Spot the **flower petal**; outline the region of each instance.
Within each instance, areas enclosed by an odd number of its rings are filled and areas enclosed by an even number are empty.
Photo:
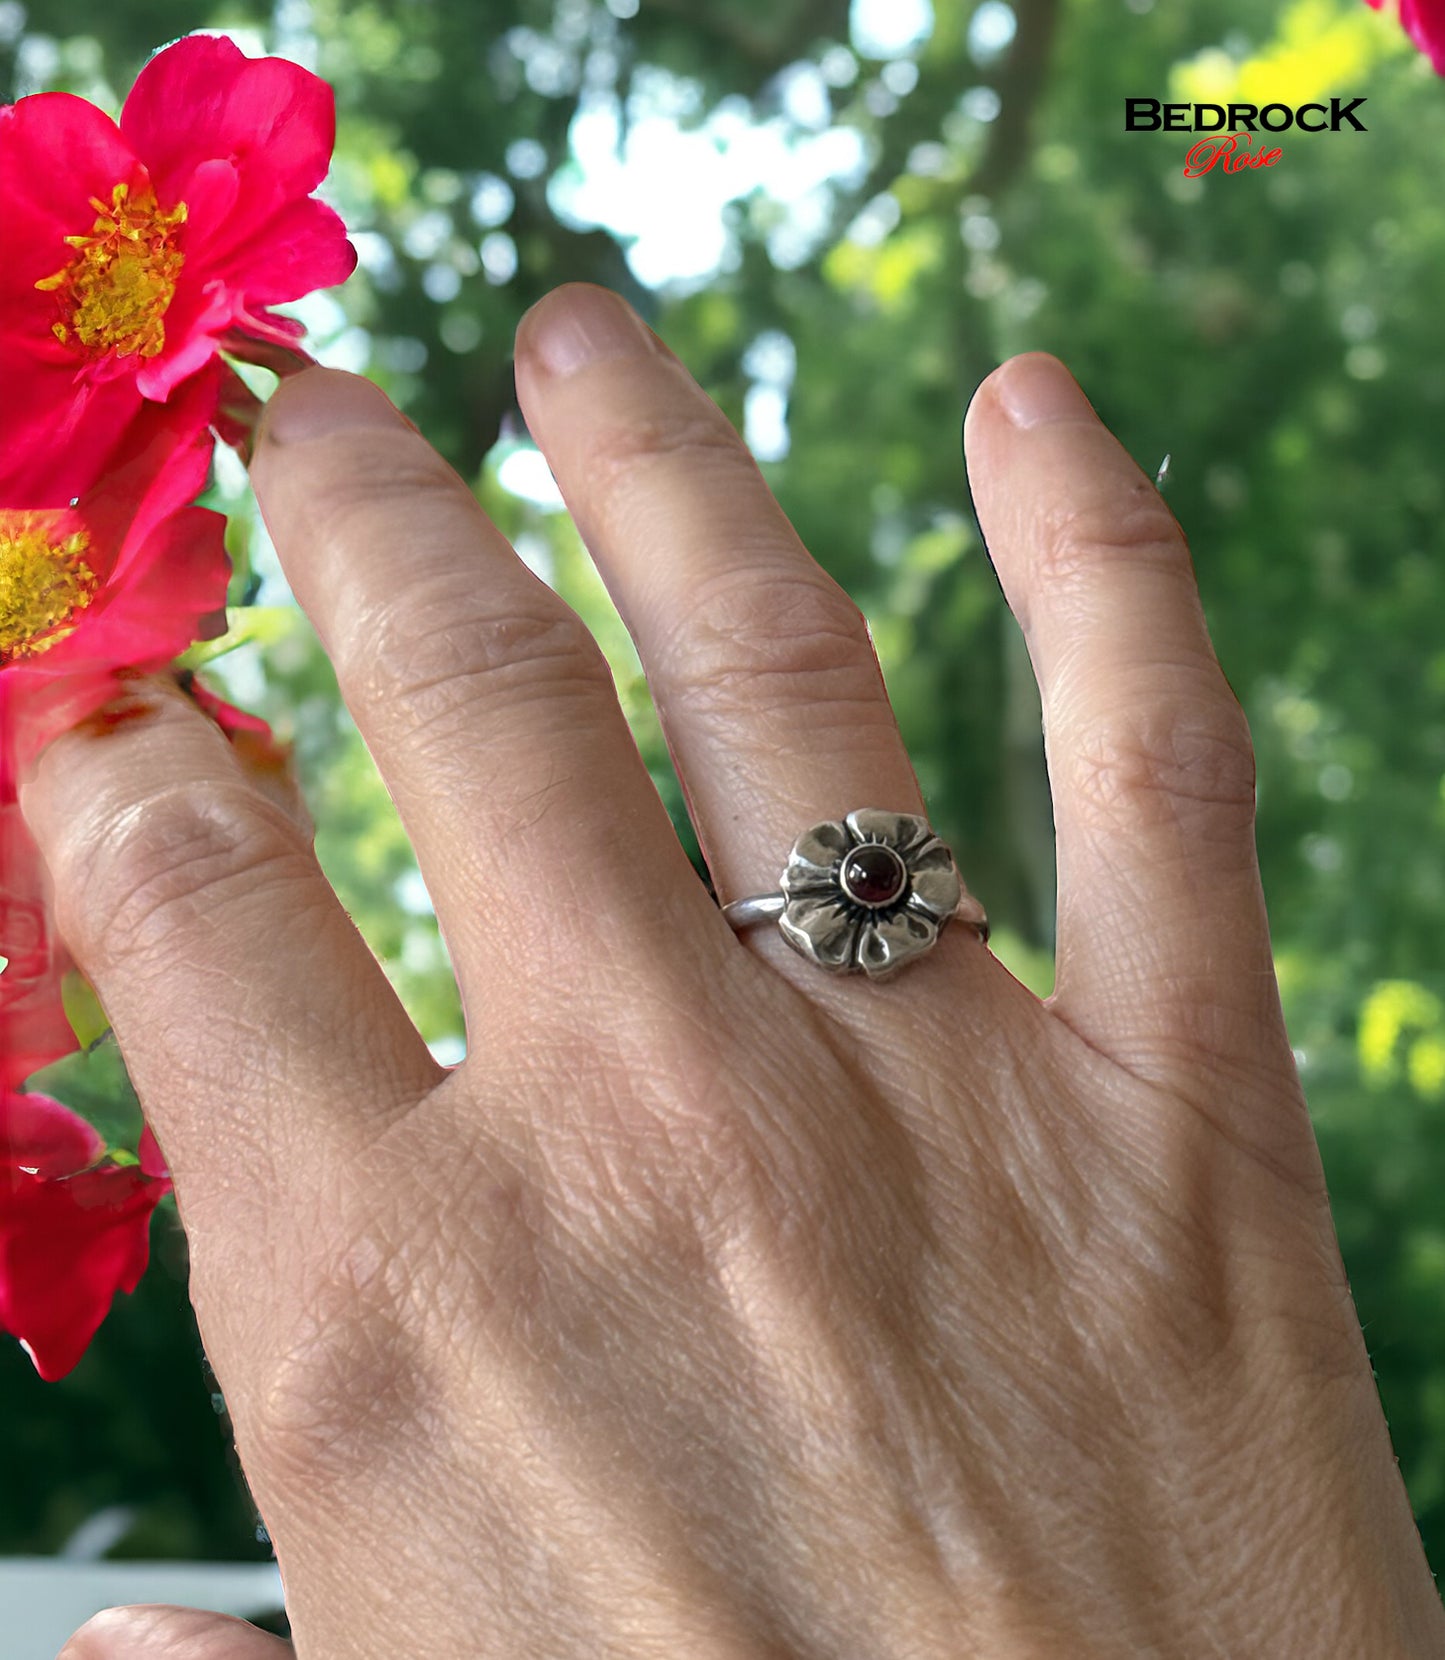
[[[170,1189],[169,1179],[152,1179],[136,1166],[102,1168],[62,1180],[47,1180],[21,1173],[12,1178],[6,1205],[0,1212],[0,1324],[27,1344],[36,1370],[45,1381],[56,1381],[74,1368],[109,1311],[116,1291],[134,1291],[149,1258],[149,1221],[156,1204]]]
[[[929,919],[904,910],[885,920],[864,924],[858,950],[858,965],[872,977],[880,977],[893,971],[907,961],[926,951],[937,940],[938,926]]]
[[[0,1087],[0,1179],[19,1169],[49,1179],[72,1175],[94,1163],[104,1151],[103,1139],[84,1118],[58,1101],[44,1094],[16,1092]]]
[[[73,363],[21,356],[8,339],[0,341],[0,411],[0,502],[32,508],[62,507],[88,490],[100,476],[143,401],[132,376],[77,380]]]
[[[820,966],[831,969],[844,969],[850,965],[858,926],[850,919],[842,905],[832,898],[811,894],[789,901],[779,921],[780,929],[792,944]]]
[[[88,101],[68,92],[35,93],[0,109],[0,186],[5,212],[5,259],[0,264],[0,294],[4,294],[7,335],[15,325],[11,302],[21,298],[50,312],[55,304],[49,294],[36,295],[34,284],[60,270],[74,254],[65,237],[90,231],[98,215],[92,197],[109,204],[116,183],[141,184],[145,176],[130,145],[109,116]]]
[[[141,1169],[147,1176],[169,1181],[169,1172],[159,1145],[148,1123],[143,1127],[137,1149]]]
[[[160,672],[198,638],[200,620],[224,604],[232,566],[225,548],[226,517],[209,509],[187,507],[170,516],[146,540],[143,553],[133,561],[124,584],[118,584],[85,630],[83,645],[86,658],[125,665],[140,673]],[[81,629],[70,639],[81,640]]]
[[[862,808],[847,815],[846,824],[856,842],[882,841],[894,847],[906,860],[910,860],[913,852],[922,847],[935,836],[926,819],[919,816]]]
[[[1445,76],[1445,7],[1437,0],[1401,0],[1400,15],[1402,26],[1416,46],[1428,56],[1436,72]]]
[[[909,860],[911,894],[910,903],[930,914],[940,922],[953,914],[962,896],[962,885],[951,852],[943,842],[936,838]]]
[[[237,254],[227,282],[245,293],[248,308],[265,307],[298,299],[312,291],[344,282],[357,267],[357,252],[347,238],[344,222],[333,209],[317,199],[309,198],[293,203],[273,216],[247,249]]]
[[[43,860],[13,795],[15,764],[8,754],[0,753],[0,954],[8,959],[0,978],[0,1090],[20,1085],[28,1076],[79,1047],[64,1009],[61,982],[74,961],[51,924],[48,880]],[[0,708],[0,750],[14,751],[7,730],[15,724]],[[5,1137],[4,1124],[0,1121],[0,1141]]]
[[[96,519],[119,508],[128,524],[123,537],[127,550],[148,537],[154,528],[180,508],[189,505],[205,487],[215,446],[209,426],[225,376],[225,365],[215,360],[201,373],[191,378],[165,406],[142,406],[110,461],[104,480],[79,504]],[[122,550],[114,565],[113,575],[124,578],[130,553]],[[121,547],[121,534],[116,534],[116,546]]]
[[[249,58],[228,38],[192,34],[157,53],[140,72],[125,103],[120,124],[122,133],[151,170],[152,177],[166,198],[184,198],[191,171],[201,162],[222,157],[234,161],[242,176],[245,195],[279,201],[308,195],[326,175],[335,141],[335,99],[329,84],[300,66],[277,57]]]
[[[226,521],[220,513],[187,505],[203,486],[213,445],[206,424],[224,367],[219,363],[187,382],[168,405],[144,404],[126,435],[104,480],[82,499],[73,516],[88,529],[94,548],[105,555],[103,584],[66,635],[42,653],[16,659],[0,667],[0,792],[12,786],[52,736],[90,715],[118,693],[114,675],[120,668],[142,673],[159,671],[196,639],[203,618],[224,605],[231,568],[224,544]]]
[[[852,847],[853,841],[842,822],[828,821],[813,826],[799,837],[791,850],[781,881],[784,893],[838,891],[837,868],[841,860]]]
[[[192,36],[161,53],[143,70],[122,114],[122,130],[144,157],[165,199],[187,202],[186,271],[167,319],[167,350],[140,370],[140,388],[147,397],[163,401],[176,383],[201,365],[219,337],[236,323],[285,335],[299,326],[266,318],[265,308],[347,280],[356,266],[356,253],[335,210],[309,197],[329,168],[335,133],[334,97],[330,86],[299,66],[278,58],[249,59],[229,40]]]
[[[63,506],[95,481],[140,400],[128,376],[117,382],[104,364],[86,366],[52,331],[61,316],[54,293],[35,286],[65,268],[75,252],[65,237],[90,231],[98,215],[93,199],[109,202],[118,182],[140,189],[146,177],[113,121],[85,100],[67,93],[42,93],[0,108],[0,210],[4,217],[4,257],[0,261],[0,388],[0,502],[28,507]]]

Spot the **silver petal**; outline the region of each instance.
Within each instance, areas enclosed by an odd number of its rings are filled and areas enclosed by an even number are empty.
[[[840,903],[827,896],[809,894],[789,901],[779,921],[779,927],[791,945],[821,967],[834,970],[844,970],[851,966],[857,928]]]
[[[883,841],[894,847],[906,860],[911,860],[912,853],[934,838],[934,833],[923,817],[872,809],[860,809],[848,814],[845,822],[856,842]]]
[[[837,891],[837,867],[842,859],[855,843],[842,822],[829,821],[812,826],[799,837],[791,851],[780,881],[784,893],[813,892],[824,890]]]
[[[857,954],[859,966],[872,978],[890,974],[904,963],[925,952],[932,946],[938,936],[938,926],[930,919],[904,910],[886,921],[870,923],[864,926]]]
[[[911,893],[910,902],[928,912],[941,922],[953,914],[962,896],[962,885],[952,854],[945,844],[936,838],[909,861]]]

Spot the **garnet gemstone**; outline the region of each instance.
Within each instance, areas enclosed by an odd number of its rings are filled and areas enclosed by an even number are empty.
[[[890,847],[879,843],[871,843],[854,849],[844,858],[840,871],[841,884],[848,896],[860,904],[874,908],[890,904],[900,896],[906,886],[907,872],[901,857]]]

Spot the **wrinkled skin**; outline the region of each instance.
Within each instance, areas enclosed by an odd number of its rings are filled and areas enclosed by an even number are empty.
[[[604,659],[575,617],[520,563],[459,481],[373,386],[321,369],[284,383],[270,409],[252,475],[280,556],[407,826],[451,953],[468,1021],[468,1060],[437,1066],[316,865],[303,807],[262,795],[217,730],[171,685],[137,682],[155,717],[57,739],[21,797],[54,879],[59,928],[100,992],[176,1182],[200,1324],[280,1566],[301,1659],[649,1660],[1415,1659],[1443,1651],[1445,1623],[1392,1454],[1331,1226],[1317,1151],[1279,1006],[1253,840],[1254,766],[1246,722],[1211,649],[1186,547],[1170,512],[1054,360],[1030,354],[993,373],[970,405],[966,456],[983,529],[1041,685],[1059,844],[1058,989],[1041,1003],[961,924],[889,982],[821,973],[769,928],[735,936],[686,862],[625,726]],[[518,389],[527,420],[637,641],[721,899],[769,890],[798,831],[862,805],[925,813],[858,610],[805,553],[730,426],[666,349],[602,291],[571,285],[541,301],[518,331]],[[101,1615],[73,1638],[64,1660],[268,1660],[290,1647],[241,1624],[187,1611],[143,1608]]]

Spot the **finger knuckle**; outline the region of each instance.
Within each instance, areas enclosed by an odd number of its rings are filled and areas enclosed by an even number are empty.
[[[710,706],[726,717],[744,703],[750,710],[779,702],[796,703],[801,683],[811,701],[856,712],[859,705],[883,705],[882,685],[866,622],[847,594],[821,572],[762,576],[748,570],[701,585],[687,613],[662,641],[657,657],[658,669],[670,683],[685,685],[693,704],[705,713]]]
[[[335,450],[325,449],[313,461],[304,503],[309,535],[327,556],[344,561],[361,540],[413,540],[429,518],[439,514],[477,511],[474,500],[441,456],[417,436],[388,429],[349,432]]]
[[[108,1655],[122,1653],[152,1631],[152,1621],[143,1617],[144,1611],[125,1607],[102,1609],[85,1622],[65,1643],[55,1660],[107,1660]]]
[[[455,735],[455,719],[481,703],[564,700],[612,689],[611,671],[597,642],[577,614],[546,591],[523,597],[503,608],[468,584],[449,581],[419,586],[375,606],[357,631],[347,675],[368,703],[396,711],[414,734],[433,733],[443,742]]]
[[[1105,504],[1071,502],[1045,515],[1040,529],[1036,573],[1053,590],[1068,590],[1096,582],[1101,569],[1122,564],[1177,572],[1186,556],[1186,543],[1181,529],[1157,489],[1142,480],[1122,501],[1116,495]]]
[[[749,452],[725,416],[713,406],[647,418],[599,419],[582,441],[579,471],[588,482],[590,512],[608,534],[628,534],[631,520],[651,508],[657,498],[659,474],[685,474],[691,490],[709,492],[727,499],[742,484],[764,490]]]
[[[298,1503],[323,1502],[396,1471],[396,1460],[414,1460],[438,1428],[463,1381],[490,1374],[521,1309],[537,1301],[536,1242],[543,1227],[537,1196],[525,1172],[478,1145],[465,1145],[459,1103],[452,1113],[412,1115],[404,1137],[388,1136],[336,1169],[311,1218],[301,1218],[273,1299],[273,1337],[248,1403],[247,1456]]]
[[[414,1424],[423,1368],[418,1364],[416,1333],[408,1330],[403,1299],[391,1290],[396,1268],[404,1267],[409,1256],[373,1236],[359,1236],[353,1251],[334,1262],[311,1263],[302,1283],[293,1285],[277,1303],[278,1340],[274,1351],[262,1362],[246,1428],[252,1459],[272,1481],[293,1493],[326,1493],[362,1477],[368,1466],[379,1465]]]
[[[632,488],[639,468],[681,462],[690,470],[696,466],[752,467],[751,458],[734,428],[714,405],[646,417],[600,420],[585,441],[585,461],[593,479],[605,489]]]
[[[1159,1217],[1152,1222],[1165,1247],[1142,1258],[1134,1241],[1134,1257],[1126,1259],[1123,1248],[1102,1282],[1095,1267],[1086,1287],[1094,1312],[1090,1336],[1105,1354],[1137,1354],[1141,1335],[1146,1333],[1161,1387],[1187,1379],[1196,1384],[1237,1363],[1246,1347],[1250,1323],[1246,1310],[1232,1293],[1233,1275],[1216,1239],[1207,1229],[1203,1240],[1191,1222]]]
[[[238,783],[207,779],[172,787],[122,813],[89,842],[84,871],[66,890],[74,902],[56,906],[65,937],[78,939],[97,958],[135,957],[162,950],[190,923],[233,895],[254,893],[257,884],[294,875],[306,845],[300,829],[284,810]]]
[[[1200,819],[1231,832],[1251,825],[1255,809],[1256,767],[1247,721],[1228,687],[1208,686],[1196,697],[1180,696],[1153,702],[1139,700],[1113,711],[1073,747],[1070,770],[1071,799],[1089,827],[1106,832],[1118,830],[1123,821],[1156,823]]]

